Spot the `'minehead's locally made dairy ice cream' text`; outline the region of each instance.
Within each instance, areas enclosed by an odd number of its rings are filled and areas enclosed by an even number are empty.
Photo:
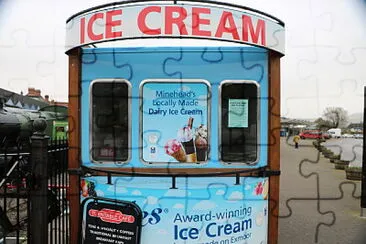
[[[152,107],[147,109],[148,115],[160,115],[164,116],[169,115],[203,115],[203,110],[194,107],[199,106],[199,100],[197,97],[195,92],[191,91],[177,91],[167,92],[163,90],[159,90],[155,92],[155,99],[152,100]]]
[[[250,231],[253,227],[253,221],[251,216],[252,208],[250,207],[240,207],[240,209],[232,210],[227,210],[219,212],[215,212],[209,211],[207,213],[197,214],[183,214],[177,213],[173,220],[174,226],[174,240],[178,241],[181,240],[192,240],[199,239],[200,235],[205,235],[210,238],[218,237],[221,238],[226,236],[229,237],[234,234],[242,234],[243,239],[240,240],[248,239],[252,236]],[[205,222],[205,228],[187,227],[186,223],[195,223],[193,222],[201,223]]]

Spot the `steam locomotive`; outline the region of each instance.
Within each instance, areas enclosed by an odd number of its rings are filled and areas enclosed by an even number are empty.
[[[44,132],[50,138],[49,142],[56,139],[67,139],[68,127],[67,107],[59,106],[48,106],[36,111],[23,109],[5,105],[5,100],[0,96],[0,190],[4,195],[8,205],[17,202],[17,198],[12,195],[5,194],[17,192],[17,197],[22,197],[27,188],[28,182],[28,176],[30,172],[30,160],[31,138],[35,130],[33,123],[36,119],[42,118],[46,121],[47,126]],[[48,187],[48,219],[51,221],[65,211],[64,207],[67,206],[66,202],[65,193],[60,193],[67,188],[61,184],[60,176],[57,185],[55,184],[56,180],[55,172],[51,173],[56,167],[48,167],[48,172],[53,178],[49,178],[51,183]],[[7,214],[5,214],[0,222],[9,223],[7,227],[12,225]],[[26,223],[28,216],[23,213],[18,213],[17,217]],[[57,156],[52,155],[48,155],[49,159],[52,158],[51,162],[55,162]],[[0,212],[5,212],[2,208],[2,204],[0,204]],[[58,173],[62,169],[58,169]],[[12,229],[16,227],[8,227]]]
[[[57,139],[66,138],[68,129],[67,114],[67,108],[62,106],[56,106],[54,105],[45,107],[37,111],[22,109],[15,107],[5,106],[3,99],[0,99],[0,149],[16,147],[18,149],[24,149],[29,147],[31,135],[35,132],[33,126],[34,120],[41,118],[45,120],[47,124],[45,132],[51,139]]]
[[[24,165],[28,161],[27,156],[22,156],[23,153],[27,153],[30,151],[31,141],[31,136],[35,131],[33,125],[34,120],[41,118],[45,120],[47,124],[47,126],[44,133],[52,139],[50,140],[59,139],[66,139],[68,131],[67,108],[63,106],[48,106],[36,111],[23,109],[4,105],[4,99],[0,97],[0,180],[4,174],[15,161],[23,161]]]

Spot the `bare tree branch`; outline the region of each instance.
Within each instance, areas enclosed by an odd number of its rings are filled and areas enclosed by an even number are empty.
[[[338,128],[345,127],[348,121],[348,112],[342,108],[340,107],[327,107],[324,111],[323,113],[323,117],[318,119],[318,126],[321,125],[331,128]]]

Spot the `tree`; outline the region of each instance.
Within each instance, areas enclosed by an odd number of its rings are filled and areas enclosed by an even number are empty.
[[[328,107],[324,109],[323,115],[322,122],[326,122],[323,124],[330,128],[338,128],[346,126],[346,125],[348,121],[348,112],[342,108],[340,107]]]
[[[325,130],[329,130],[327,129],[333,128],[330,124],[330,122],[325,120],[324,119],[320,117],[321,118],[319,118],[316,120],[315,121],[316,124],[318,129],[323,131]]]

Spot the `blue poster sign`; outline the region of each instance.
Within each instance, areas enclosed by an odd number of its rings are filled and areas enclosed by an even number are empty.
[[[209,83],[204,81],[182,80],[160,81],[156,80],[154,81],[145,81],[142,86],[142,123],[143,145],[142,158],[144,162],[155,163],[169,162],[192,163],[205,162],[207,159],[209,145],[207,132],[208,124],[208,116],[209,108],[208,104],[209,88]]]

